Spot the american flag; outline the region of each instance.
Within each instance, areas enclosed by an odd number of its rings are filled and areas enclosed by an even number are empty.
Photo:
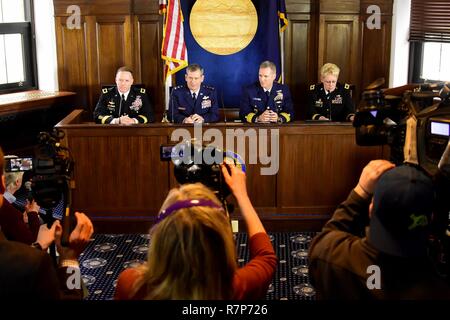
[[[164,78],[175,73],[188,65],[188,59],[186,45],[184,39],[183,17],[180,4],[180,0],[159,0],[160,12],[161,14],[165,14],[165,21],[163,33],[162,50],[162,58],[165,62]]]

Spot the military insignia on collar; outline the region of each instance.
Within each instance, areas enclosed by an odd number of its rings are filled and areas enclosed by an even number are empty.
[[[314,85],[310,85],[310,90],[314,90],[315,89],[315,85],[313,84]]]
[[[142,106],[142,100],[140,95],[138,95],[134,101],[133,100],[131,107],[130,105],[130,109],[137,112]]]
[[[140,91],[140,93],[145,93],[146,90],[143,88],[141,88]]]
[[[108,91],[107,87],[106,89],[105,87],[103,90],[102,88],[102,93],[106,94]]]
[[[350,87],[350,85],[346,83],[344,86],[345,89],[349,89]]]

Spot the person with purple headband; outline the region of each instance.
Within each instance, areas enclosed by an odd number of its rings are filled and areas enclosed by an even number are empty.
[[[156,222],[150,231],[150,244],[147,263],[139,267],[126,269],[119,275],[114,299],[125,300],[133,299],[138,300],[142,299],[161,300],[171,299],[182,300],[214,300],[231,299],[236,300],[263,299],[272,280],[277,263],[277,259],[269,238],[247,194],[245,173],[235,166],[236,165],[222,165],[222,172],[225,180],[236,199],[248,230],[249,245],[251,260],[242,267],[238,267],[234,240],[229,219],[221,203],[212,191],[200,183],[183,185],[170,191],[162,206]]]

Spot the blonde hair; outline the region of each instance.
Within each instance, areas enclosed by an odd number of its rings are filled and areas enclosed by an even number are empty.
[[[332,75],[338,77],[340,72],[340,68],[336,65],[332,63],[327,63],[323,65],[320,72],[322,78],[323,77],[327,75]]]
[[[221,209],[199,206],[177,210],[153,227],[150,231],[151,238],[147,263],[140,269],[143,273],[142,279],[136,283],[135,291],[144,286],[147,294],[146,299],[187,299],[191,300],[202,299],[231,299],[233,295],[233,290],[232,286],[234,274],[237,268],[235,246],[229,222],[227,217]],[[215,194],[201,183],[189,184],[171,190],[163,204],[161,210],[165,209],[177,201],[191,199],[205,199],[221,205]]]

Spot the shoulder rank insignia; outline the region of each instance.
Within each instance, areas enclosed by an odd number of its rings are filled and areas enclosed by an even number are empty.
[[[102,91],[103,94],[105,94],[109,91],[108,90],[107,88],[103,88]]]
[[[314,90],[315,89],[315,85],[313,84],[314,85],[310,85],[310,90]]]
[[[350,85],[346,83],[345,82],[344,88],[346,89],[350,89]]]
[[[146,89],[142,88],[140,89],[140,93],[145,93],[146,91]]]

